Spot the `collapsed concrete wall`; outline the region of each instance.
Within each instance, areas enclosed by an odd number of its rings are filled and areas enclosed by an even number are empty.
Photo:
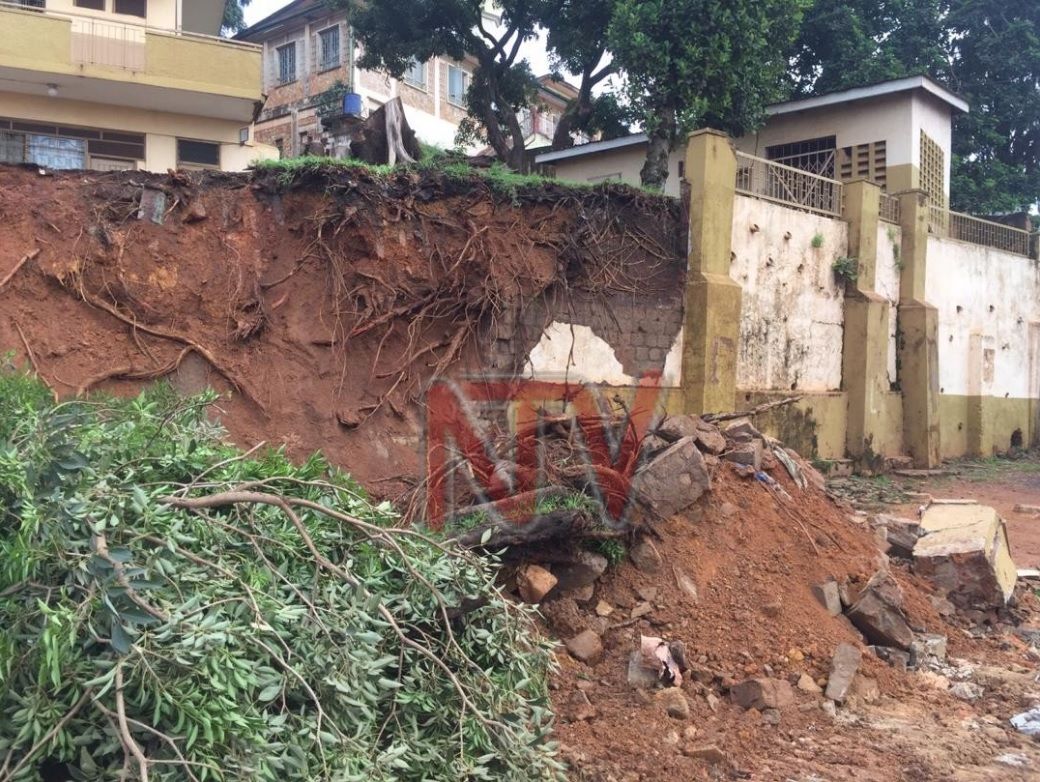
[[[102,389],[127,395],[160,377],[192,393],[208,386],[231,395],[221,403],[224,423],[238,443],[283,445],[297,458],[320,449],[364,481],[397,476],[412,482],[422,473],[423,390],[437,374],[462,379],[517,375],[525,366],[553,323],[581,326],[611,347],[622,374],[607,381],[663,372],[680,324],[685,273],[679,203],[620,186],[583,189],[499,184],[492,179],[410,171],[380,175],[356,168],[230,176],[75,173],[41,176],[36,170],[0,167],[0,211],[7,227],[0,244],[0,353],[13,352],[16,361],[31,364],[60,397]],[[556,368],[543,350],[533,355],[543,370],[566,373],[566,362]]]

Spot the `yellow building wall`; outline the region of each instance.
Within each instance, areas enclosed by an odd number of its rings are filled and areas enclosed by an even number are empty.
[[[76,101],[0,92],[0,113],[11,118],[146,134],[146,170],[160,172],[176,167],[176,139],[181,138],[221,143],[221,164],[225,171],[243,170],[256,160],[277,159],[278,153],[274,147],[251,142],[240,146],[238,139],[242,123],[231,120],[221,120]]]

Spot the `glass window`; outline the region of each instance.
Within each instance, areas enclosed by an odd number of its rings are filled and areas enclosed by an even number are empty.
[[[339,67],[341,63],[340,54],[340,30],[338,25],[319,32],[319,70],[328,70]]]
[[[219,168],[220,162],[220,145],[216,143],[179,139],[177,139],[177,147],[178,167],[185,168]]]
[[[277,48],[279,82],[282,84],[287,84],[296,80],[296,43],[293,42]]]
[[[26,162],[26,138],[25,134],[7,131],[0,131],[0,162],[7,163],[20,164]]]
[[[426,65],[414,59],[404,74],[403,79],[405,83],[420,89],[426,89]]]
[[[452,103],[461,106],[465,105],[466,95],[468,91],[470,76],[465,70],[456,66],[449,66],[448,71],[448,100]]]
[[[86,168],[86,140],[39,135],[31,135],[28,139],[28,162],[47,168],[72,170]]]
[[[75,0],[76,7],[102,11],[105,11],[105,0]]]
[[[142,18],[146,18],[147,14],[146,5],[146,0],[115,0],[114,9],[115,13],[135,16]]]

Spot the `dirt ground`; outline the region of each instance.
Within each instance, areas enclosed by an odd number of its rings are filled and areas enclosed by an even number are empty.
[[[903,590],[907,614],[914,629],[948,637],[949,659],[936,670],[899,672],[874,656],[845,616],[830,617],[810,592],[812,585],[829,578],[862,583],[882,562],[868,525],[815,489],[799,490],[785,475],[774,473],[790,497],[734,475],[724,463],[716,472],[714,488],[694,511],[658,527],[653,543],[662,558],[658,570],[639,569],[630,560],[607,571],[590,598],[553,600],[542,607],[551,631],[563,640],[587,628],[604,635],[604,659],[590,667],[562,651],[554,698],[561,719],[556,735],[574,769],[572,779],[594,781],[737,779],[819,782],[854,780],[960,781],[1040,779],[1040,743],[1014,731],[1007,719],[1040,703],[1037,655],[1016,633],[1015,623],[1040,624],[1040,602],[1020,583],[1017,609],[995,625],[975,626],[959,616],[940,617],[932,588],[895,559],[890,568]],[[772,676],[796,683],[803,672],[825,685],[833,652],[840,641],[863,648],[863,690],[831,714],[822,695],[795,689],[795,703],[774,713],[742,709],[727,698],[728,686],[748,677]],[[628,658],[642,634],[683,641],[692,670],[682,689],[691,710],[687,719],[667,715],[658,692],[635,690],[627,681]],[[979,498],[1001,496],[1001,485],[1019,486],[1020,497],[1002,503],[1028,500],[1029,479],[1040,463],[1022,461],[1016,469],[1001,464],[987,480],[971,483]],[[949,690],[961,681],[983,688],[973,703],[958,699]],[[683,574],[697,585],[696,601],[677,588]],[[604,605],[612,609],[608,617],[599,617]],[[921,491],[918,481],[908,491]]]

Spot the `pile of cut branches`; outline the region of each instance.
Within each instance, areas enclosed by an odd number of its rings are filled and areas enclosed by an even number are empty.
[[[279,450],[241,452],[226,446],[206,413],[214,397],[179,398],[161,385],[132,400],[96,399],[55,405],[43,385],[24,375],[0,370],[0,779],[279,780],[534,780],[561,776],[551,741],[547,678],[552,656],[532,628],[530,609],[505,601],[494,585],[493,563],[397,525],[389,505],[372,505],[353,481],[317,456],[296,467]]]

